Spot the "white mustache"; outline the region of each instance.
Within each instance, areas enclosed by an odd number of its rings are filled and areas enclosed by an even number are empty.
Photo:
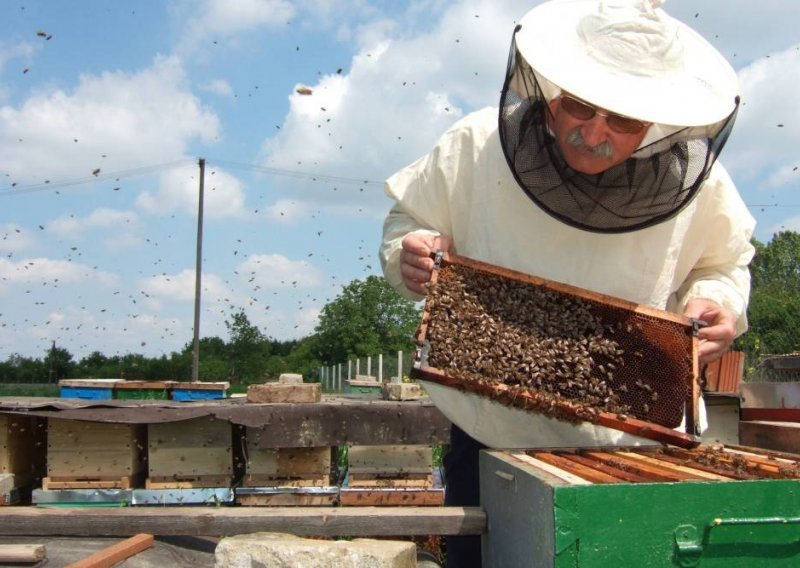
[[[588,145],[581,134],[579,128],[574,128],[567,136],[565,140],[568,144],[583,150],[587,151],[592,154],[610,160],[612,156],[612,149],[608,141],[603,142],[593,147]]]

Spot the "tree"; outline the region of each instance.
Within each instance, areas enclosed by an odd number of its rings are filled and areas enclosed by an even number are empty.
[[[413,348],[413,333],[419,323],[420,312],[411,301],[405,299],[392,289],[384,278],[372,275],[365,280],[356,280],[347,285],[338,297],[323,307],[316,330],[317,355],[321,361],[328,363],[342,362],[351,356],[363,356]]]
[[[48,351],[43,362],[44,366],[48,371],[48,376],[46,382],[55,383],[62,379],[68,378],[74,369],[75,365],[72,360],[73,356],[69,351],[64,348],[55,347],[55,341],[52,346]]]
[[[761,355],[772,354],[780,354],[800,350],[800,233],[789,231],[776,233],[766,245],[753,238],[756,253],[751,265],[752,285],[751,296],[748,309],[749,331],[737,340],[735,348],[745,351],[749,366],[755,365]]]
[[[230,337],[228,344],[228,355],[231,366],[231,379],[246,383],[261,381],[263,377],[270,351],[270,343],[258,328],[250,322],[243,309],[233,314],[230,321],[226,320],[225,324],[229,331]]]

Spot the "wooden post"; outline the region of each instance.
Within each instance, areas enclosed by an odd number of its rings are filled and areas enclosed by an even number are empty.
[[[378,354],[378,381],[382,383],[383,381],[383,359],[382,354]]]
[[[199,337],[200,315],[201,295],[202,257],[203,224],[204,190],[205,160],[201,157],[199,160],[199,186],[196,249],[195,286],[194,309],[193,347],[192,352],[192,382],[199,382]]]
[[[351,377],[352,365],[352,361],[348,359],[348,363],[347,380],[351,380],[352,376]]]
[[[355,370],[355,374],[358,375],[360,374],[360,358],[358,358],[356,359]]]
[[[367,356],[367,374],[368,376],[372,376],[372,361],[371,356]]]

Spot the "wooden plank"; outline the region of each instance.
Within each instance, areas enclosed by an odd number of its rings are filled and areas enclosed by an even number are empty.
[[[194,477],[214,475],[233,475],[232,445],[233,431],[229,422],[211,417],[201,417],[196,419],[148,425],[148,478],[167,477]]]
[[[325,506],[332,506],[337,502],[338,494],[319,494],[297,493],[277,493],[275,494],[245,495],[236,495],[236,502],[238,505],[251,507],[255,506],[260,507],[302,507]]]
[[[513,453],[512,456],[517,459],[523,462],[538,468],[572,485],[589,485],[593,483],[577,475],[554,466],[523,453]]]
[[[430,473],[433,463],[431,446],[425,445],[354,445],[348,448],[348,471],[352,474],[365,474],[369,473],[378,474],[423,473]]]
[[[678,448],[664,447],[665,457],[671,457],[686,464],[690,464],[693,468],[708,472],[714,473],[719,475],[732,477],[739,480],[748,480],[759,479],[759,477],[746,471],[731,469],[727,463],[723,464],[713,463],[709,460],[701,458],[698,461],[698,454],[695,452],[691,452]]]
[[[180,489],[203,488],[222,488],[231,487],[232,481],[232,475],[223,474],[221,475],[181,476],[164,476],[148,477],[144,484],[147,489]]]
[[[401,477],[380,477],[368,474],[352,474],[348,473],[348,485],[351,487],[413,487],[422,488],[431,487],[434,481],[432,473],[426,474],[411,474]]]
[[[632,471],[637,474],[648,478],[652,481],[684,481],[693,477],[682,473],[673,471],[664,467],[660,467],[623,457],[614,452],[605,452],[587,451],[586,455],[594,457],[603,462],[621,469]]]
[[[154,540],[153,534],[138,534],[134,536],[97,552],[77,562],[69,564],[66,568],[108,568],[142,551],[152,547]]]
[[[616,453],[631,459],[640,460],[658,467],[672,470],[677,473],[689,476],[689,479],[702,480],[729,481],[731,478],[712,473],[694,469],[689,465],[681,465],[669,460],[662,460],[659,456],[653,455],[649,455],[643,452],[632,452],[622,451]]]
[[[46,555],[45,545],[41,544],[0,544],[0,561],[3,565],[8,564],[35,563],[39,562],[45,559]]]
[[[22,507],[5,507],[0,510],[0,534],[7,536],[35,535],[82,536],[127,536],[133,533],[145,532],[156,535],[228,536],[245,533],[262,532],[285,532],[288,526],[297,536],[372,536],[419,535],[480,535],[486,530],[486,514],[478,507],[290,507],[194,507],[167,506],[142,508]]]
[[[444,505],[444,492],[442,488],[422,489],[377,489],[341,488],[339,497],[341,506],[433,506]]]
[[[93,478],[45,477],[42,481],[42,490],[78,489],[129,489],[137,485],[136,477],[126,476],[117,477],[107,476],[100,476]]]
[[[287,487],[322,487],[330,485],[330,475],[310,474],[307,476],[295,476],[291,478],[282,478],[268,475],[246,474],[242,481],[242,486],[247,487],[274,487],[278,486]]]
[[[641,455],[648,455],[652,454],[659,462],[664,462],[672,464],[677,467],[684,467],[688,468],[697,475],[704,476],[711,480],[724,481],[736,480],[741,478],[732,474],[723,474],[715,469],[702,467],[698,464],[693,462],[688,463],[684,460],[656,451],[650,452],[646,450],[636,450]]]
[[[594,483],[613,483],[620,482],[618,478],[580,463],[572,461],[566,457],[564,457],[548,452],[532,452],[532,457],[576,475],[581,478]]]
[[[607,464],[595,458],[587,456],[582,453],[576,453],[563,455],[570,460],[584,465],[591,468],[605,473],[613,477],[618,478],[621,482],[636,483],[649,482],[649,479],[633,472],[622,470]]]

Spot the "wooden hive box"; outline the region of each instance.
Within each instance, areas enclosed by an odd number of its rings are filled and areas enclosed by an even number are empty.
[[[43,482],[43,489],[75,489],[112,488],[129,489],[136,483],[136,479],[144,470],[144,451],[146,447],[146,429],[144,425],[94,422],[52,418],[48,420],[47,463],[47,477]]]
[[[227,391],[230,385],[228,382],[191,382],[187,383],[176,382],[171,385],[171,396],[173,400],[179,401],[208,400],[222,399],[226,398]]]
[[[246,450],[244,486],[330,486],[331,454],[331,447],[297,447],[275,448],[274,445],[261,429],[248,427],[245,431],[244,446]]]
[[[41,477],[44,471],[46,430],[44,421],[38,418],[7,415],[0,415],[0,474],[10,474],[14,476],[13,487],[20,487],[27,486],[34,480]]]
[[[442,504],[444,495],[441,480],[434,474],[432,448],[427,445],[353,445],[348,450],[348,473],[345,485],[340,492],[340,505],[382,506],[387,505],[420,505],[433,506]]]
[[[232,442],[233,434],[232,426],[229,422],[210,417],[202,417],[184,421],[152,424],[148,425],[148,478],[146,483],[147,489],[210,487],[229,487],[233,474]]]
[[[740,447],[702,447],[692,451],[668,446],[652,449],[629,449],[617,451],[571,450],[550,452],[482,451],[480,455],[480,497],[489,528],[482,538],[483,565],[546,568],[666,568],[689,567],[716,568],[787,568],[800,566],[800,549],[798,545],[800,456]]]

